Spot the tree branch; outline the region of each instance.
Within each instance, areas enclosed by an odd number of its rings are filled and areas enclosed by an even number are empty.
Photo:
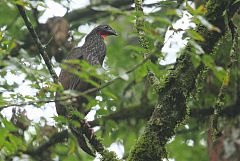
[[[58,77],[55,71],[54,70],[50,60],[47,53],[46,53],[45,49],[40,40],[27,16],[25,11],[23,7],[24,6],[18,5],[17,6],[18,10],[24,21],[34,41],[38,48],[40,54],[44,60],[45,63],[49,71],[49,72],[51,75],[54,82],[54,83],[59,84]]]
[[[140,107],[143,105],[139,105],[137,106],[126,108],[122,108],[122,109],[107,116],[101,118],[101,120],[106,121],[111,120],[118,122],[121,121],[135,119],[148,119],[151,115],[154,109],[154,105],[150,105],[146,107]],[[49,140],[41,145],[37,148],[33,150],[28,150],[24,152],[23,150],[23,153],[31,155],[38,155],[42,153],[52,146],[53,146],[58,143],[63,142],[67,138],[68,138],[68,130],[64,130],[51,136]],[[190,113],[190,117],[203,120],[203,119],[212,115],[214,111],[214,110],[213,106],[209,108],[195,108],[191,109]],[[220,116],[231,118],[238,116],[240,113],[240,109],[238,104],[235,104],[235,105],[224,107],[222,111],[220,112]],[[99,126],[99,122],[100,120],[95,120],[89,122],[92,127],[95,126]],[[184,131],[177,131],[177,134],[182,134],[180,133]],[[138,115],[135,114],[138,113]]]
[[[139,104],[134,106],[128,107],[123,107],[119,110],[106,116],[101,117],[101,119],[97,119],[89,122],[90,126],[92,127],[99,126],[101,121],[102,122],[106,122],[110,120],[117,122],[126,121],[128,121],[134,119],[139,120],[143,119],[146,120],[150,118],[152,113],[153,113],[155,105],[152,104],[146,105]],[[189,116],[193,119],[198,119],[202,121],[211,116],[214,112],[214,108],[212,107],[204,107],[202,108],[191,108],[190,111]],[[240,109],[239,107],[240,105],[236,103],[237,104],[227,106],[222,109],[219,113],[220,117],[232,118],[240,115]]]
[[[225,75],[220,88],[219,91],[216,102],[215,103],[214,109],[214,113],[212,116],[210,124],[211,124],[211,134],[213,139],[215,139],[217,137],[221,136],[221,132],[218,126],[218,119],[224,105],[225,92],[229,84],[230,76],[231,78],[231,73],[232,69],[239,70],[236,68],[236,64],[238,57],[238,50],[237,52],[239,37],[237,29],[233,23],[231,19],[231,17],[228,17],[228,21],[229,27],[232,33],[232,38],[233,44],[230,53],[230,61],[228,64]],[[230,16],[231,15],[229,13],[228,16]],[[229,6],[230,8],[230,5]]]
[[[73,10],[75,11],[70,12],[63,17],[74,25],[71,26],[71,29],[76,28],[82,23],[84,22],[84,23],[88,22],[92,22],[96,21],[99,17],[105,17],[110,15],[108,11],[98,11],[92,8],[97,7],[99,7],[103,5],[102,3],[101,3],[94,5],[90,5],[83,9]],[[111,1],[106,1],[104,4],[104,5],[108,5],[113,7],[120,8],[126,6],[131,6],[129,5],[133,4],[133,0],[115,0]]]
[[[27,16],[23,7],[24,6],[18,5],[17,6],[18,10],[24,21],[34,41],[38,48],[39,52],[44,60],[46,64],[54,82],[54,83],[59,84],[58,77],[53,69],[51,62],[46,52],[44,47],[38,37],[32,25]],[[81,120],[81,126],[83,130],[83,132],[88,139],[90,143],[102,156],[107,158],[107,157],[111,156],[112,158],[116,158],[116,159],[113,160],[118,160],[116,157],[114,153],[107,150],[106,150],[101,142],[96,136],[95,134],[90,133],[91,129],[87,126],[84,126],[84,124]]]
[[[55,144],[63,142],[67,137],[68,139],[68,132],[67,130],[63,130],[63,131],[57,133],[50,137],[50,139],[46,142],[41,145],[37,148],[32,150],[33,149],[30,149],[24,152],[23,153],[31,155],[31,156],[40,155],[47,150],[52,146],[56,145]]]
[[[191,91],[195,88],[195,81],[199,73],[204,67],[200,66],[196,69],[191,61],[191,56],[194,52],[191,45],[189,43],[182,54],[177,60],[174,70],[171,71],[168,76],[165,80],[164,84],[157,83],[157,89],[159,97],[158,102],[155,108],[142,136],[139,138],[128,159],[129,161],[133,161],[138,160],[138,161],[151,160],[160,160],[167,157],[165,146],[167,142],[175,133],[174,129],[184,120],[187,115],[186,99],[189,95]],[[226,26],[224,21],[223,12],[225,11],[226,7],[227,0],[209,0],[206,6],[208,12],[205,17],[214,25],[221,29],[221,33],[210,31],[202,25],[198,25],[196,30],[205,38],[205,42],[199,43],[203,49],[207,53],[211,53],[212,50],[215,44],[225,32]]]

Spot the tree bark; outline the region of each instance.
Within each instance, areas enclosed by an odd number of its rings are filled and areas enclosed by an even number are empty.
[[[179,124],[183,122],[188,115],[188,109],[186,106],[186,99],[190,93],[195,87],[195,81],[199,73],[203,69],[202,65],[196,69],[193,65],[191,61],[191,54],[195,54],[190,44],[189,43],[181,55],[177,60],[174,70],[171,71],[166,79],[162,85],[154,79],[152,83],[159,96],[158,101],[150,119],[148,122],[143,135],[139,138],[128,159],[130,161],[158,161],[162,159],[167,157],[165,149],[166,142],[175,134],[175,129]],[[210,31],[205,27],[201,25],[197,26],[197,32],[203,36],[206,42],[199,43],[205,52],[206,53],[210,53],[216,43],[225,33],[226,25],[224,20],[223,13],[226,9],[229,0],[209,0],[206,6],[207,10],[206,19],[221,30],[221,32]],[[154,75],[150,76],[150,77],[154,78]]]

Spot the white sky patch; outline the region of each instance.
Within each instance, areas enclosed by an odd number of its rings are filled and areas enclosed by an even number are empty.
[[[83,25],[82,25],[78,27],[78,31],[82,33],[87,34],[94,28],[97,26],[95,25],[85,24]],[[82,46],[84,44],[85,40],[86,35],[78,44],[78,46]]]
[[[25,77],[25,74],[16,75],[11,73],[10,71],[7,71],[7,73],[5,77],[6,78],[1,81],[6,80],[7,80],[7,81],[9,85],[13,85],[15,83],[19,84],[23,82]]]
[[[3,80],[7,80],[7,81],[9,85],[13,85],[15,83],[19,84],[20,86],[12,92],[5,92],[3,93],[3,97],[9,97],[11,93],[12,94],[20,93],[24,96],[29,95],[34,96],[36,94],[36,90],[33,89],[29,86],[30,82],[31,81],[24,81],[25,77],[25,74],[16,75],[11,73],[12,72],[7,72],[7,74]],[[2,110],[1,113],[8,118],[11,118],[12,114],[12,111],[13,107],[9,107]],[[12,104],[16,103],[20,103],[18,102],[11,102]]]
[[[175,135],[173,136],[169,139],[168,144],[174,141],[176,137]]]
[[[107,147],[108,150],[113,151],[115,152],[118,158],[122,158],[124,153],[124,146],[121,144],[123,143],[117,142],[113,143],[112,143],[108,149]],[[93,160],[95,161],[100,161],[100,158],[98,157]]]
[[[200,141],[200,145],[205,146],[207,146],[207,143],[205,139],[201,139]]]
[[[160,61],[161,66],[162,65],[171,64],[175,62],[176,62],[177,54],[180,50],[182,48],[187,44],[187,40],[182,40],[182,36],[184,32],[185,31],[183,31],[176,33],[175,34],[173,30],[169,30],[166,32],[165,39],[165,44],[163,48],[162,47],[162,52],[166,54],[165,59]],[[177,22],[173,24],[173,27],[176,29],[181,28],[182,30],[189,29],[189,27],[194,27],[195,25],[195,24],[190,22],[192,17],[188,12],[184,11],[178,13],[182,15],[182,18],[176,21]],[[142,9],[144,9],[144,13],[147,14],[156,11],[160,9],[160,7],[156,8],[157,7],[146,7]],[[143,4],[147,4],[156,3],[156,0],[145,0]],[[133,7],[136,5],[134,4],[131,6]],[[194,7],[192,4],[190,5],[193,7]],[[158,1],[162,1],[164,0],[160,0]]]
[[[86,24],[79,26],[78,31],[83,33],[87,34],[95,27],[97,26],[95,25]]]
[[[72,10],[76,9],[83,8],[88,5],[90,5],[90,1],[88,0],[71,0],[70,7]]]
[[[61,16],[61,17],[65,15],[67,11],[67,8],[62,5],[58,3],[53,1],[54,0],[46,0],[45,3],[47,7],[43,15],[39,18],[39,22],[41,23],[45,23],[49,17],[50,18],[56,16]],[[71,0],[69,4],[70,11],[76,9],[82,8],[90,4],[90,1],[88,0]],[[66,0],[63,4],[67,6],[68,6],[68,2]],[[41,10],[45,9],[44,8],[40,6],[39,9]]]
[[[186,143],[188,146],[193,147],[194,145],[194,141],[190,139],[191,140],[187,140]]]
[[[114,151],[116,154],[118,158],[122,158],[124,153],[124,145],[123,147],[122,143],[118,142],[116,143],[110,144],[112,145],[108,148],[110,151]]]
[[[43,108],[37,108],[31,105],[26,106],[22,107],[18,107],[18,108],[26,110],[28,118],[31,120],[33,120],[35,122],[39,122],[41,117],[43,117],[47,118],[49,124],[54,124],[53,116],[57,115],[55,108],[55,104],[53,103],[47,103],[49,104],[45,104]],[[14,82],[21,85],[17,88],[16,88],[14,92],[4,92],[3,95],[5,97],[9,97],[11,93],[19,93],[23,95],[24,96],[35,96],[37,91],[30,87],[31,82],[27,80],[28,81],[24,81],[25,77],[25,74],[15,75],[9,72],[8,72],[5,78],[10,85],[14,83]],[[15,107],[9,107],[2,110],[1,113],[9,119],[11,118],[12,114],[12,109]],[[21,103],[19,102],[10,102],[13,103]]]
[[[187,40],[182,40],[182,36],[184,32],[185,31],[181,31],[175,34],[173,30],[168,30],[165,37],[165,44],[163,48],[162,47],[162,52],[166,53],[166,55],[165,59],[160,61],[160,64],[163,65],[170,64],[175,62],[177,57],[177,52],[187,44]],[[173,26],[174,29],[180,29],[185,30],[190,28],[191,27],[195,27],[195,24],[190,22],[192,17],[188,12],[185,11],[181,14],[183,14],[183,17],[174,23]]]
[[[46,3],[47,8],[46,9],[43,15],[39,18],[39,22],[41,23],[45,23],[46,22],[48,18],[56,16],[64,16],[67,10],[67,9],[63,7],[63,6],[58,3],[55,2],[51,0],[47,0]]]
[[[94,109],[90,111],[86,116],[87,117],[85,117],[87,121],[93,121],[95,119],[96,109]],[[94,106],[97,107],[99,107],[100,108],[98,104],[97,106]],[[93,108],[94,108],[94,107],[93,107]]]
[[[144,13],[148,14],[149,13],[155,12],[160,10],[161,8],[157,6],[158,7],[152,6],[154,7],[144,7],[143,10],[144,8]],[[151,4],[156,3],[156,0],[145,0],[143,4]],[[162,1],[164,0],[160,0],[158,1]]]
[[[166,158],[168,159],[164,158],[163,161],[175,161],[175,159],[171,158]]]

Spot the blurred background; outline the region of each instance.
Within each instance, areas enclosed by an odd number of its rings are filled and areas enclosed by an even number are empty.
[[[101,79],[102,83],[107,82],[118,76],[122,78],[100,91],[95,99],[90,99],[87,108],[92,109],[86,117],[98,136],[103,138],[103,144],[116,153],[119,158],[126,159],[137,138],[141,135],[157,101],[158,97],[147,81],[146,76],[150,69],[162,82],[168,72],[174,68],[175,61],[188,42],[195,48],[192,57],[193,64],[198,66],[201,60],[208,68],[198,77],[196,89],[187,100],[187,104],[190,110],[190,116],[185,123],[176,129],[176,135],[169,142],[167,148],[169,160],[182,161],[188,160],[199,161],[211,160],[212,156],[218,156],[220,160],[233,160],[239,158],[239,110],[234,111],[239,105],[239,86],[237,82],[238,75],[236,71],[229,81],[229,87],[226,92],[225,101],[226,110],[222,115],[221,126],[227,128],[227,134],[219,146],[220,153],[214,153],[215,148],[209,141],[208,129],[209,117],[213,111],[213,107],[225,74],[231,48],[231,34],[227,33],[223,40],[217,45],[212,56],[199,56],[204,53],[198,42],[204,41],[201,35],[194,31],[197,24],[207,25],[209,30],[218,30],[203,18],[206,11],[204,5],[207,0],[147,0],[143,1],[143,7],[144,15],[140,16],[144,21],[143,30],[149,46],[148,52],[152,54],[150,60],[129,74],[125,73],[137,64],[143,62],[146,50],[139,45],[136,27],[136,18],[140,15],[134,10],[135,5],[133,0],[34,0],[30,1],[12,0],[1,0],[0,5],[0,110],[0,160],[62,160],[66,161],[79,160],[99,160],[99,156],[94,158],[84,153],[78,146],[73,137],[59,143],[54,143],[45,150],[38,150],[40,146],[47,142],[57,133],[66,128],[62,125],[66,122],[63,118],[59,118],[56,113],[54,99],[54,94],[59,88],[52,80],[44,63],[40,57],[37,49],[15,5],[20,4],[26,7],[27,14],[53,63],[56,73],[60,72],[62,62],[68,53],[72,49],[83,44],[85,36],[95,27],[100,24],[108,24],[117,31],[118,37],[110,37],[105,40],[107,47],[107,55],[102,68],[86,66],[82,72],[88,79],[92,76]],[[239,15],[234,17],[234,21],[239,25]],[[65,92],[71,95],[70,91]]]

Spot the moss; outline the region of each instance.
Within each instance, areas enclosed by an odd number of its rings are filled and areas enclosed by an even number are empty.
[[[155,90],[157,90],[159,96],[157,105],[147,125],[143,135],[139,138],[135,146],[130,155],[128,161],[159,161],[167,156],[165,148],[165,145],[170,138],[175,134],[175,128],[179,126],[186,118],[188,116],[189,110],[186,105],[186,99],[189,95],[191,91],[195,88],[196,80],[199,73],[204,67],[200,66],[196,69],[194,67],[191,61],[191,56],[194,52],[191,45],[188,45],[178,59],[173,70],[170,71],[167,77],[163,82],[163,84],[159,82],[160,81],[153,76],[155,75],[151,75],[150,80],[154,86]],[[207,7],[208,12],[206,16],[208,20],[216,26],[221,29],[221,33],[213,31],[209,31],[205,26],[199,25],[196,30],[205,38],[205,42],[199,42],[205,52],[209,54],[212,50],[215,44],[224,33],[226,25],[225,27],[224,19],[222,15],[224,10],[225,5],[227,1],[217,0],[209,0]]]
[[[145,32],[143,28],[145,23],[144,24],[144,20],[143,16],[144,14],[142,6],[143,1],[141,0],[135,0],[135,10],[138,14],[136,18],[136,27],[138,34],[139,43],[141,46],[142,47],[145,49],[149,49],[149,42],[147,41]]]
[[[159,147],[159,144],[162,144],[163,146],[163,142],[161,141],[161,137],[158,136],[157,133],[153,132],[152,131],[150,135],[145,135],[144,133],[143,137],[142,135],[138,141],[139,144],[136,144],[136,146],[134,149],[134,151],[132,151],[131,156],[128,160],[129,161],[152,161],[159,160],[162,156],[166,157],[166,151],[164,147],[165,146]],[[149,141],[146,140],[151,140],[151,142]]]
[[[184,120],[187,112],[186,108],[185,97],[182,92],[178,92],[178,88],[173,88],[162,98],[160,98],[160,101],[155,109],[154,113],[149,121],[144,133],[137,142],[136,146],[131,154],[129,161],[137,160],[141,161],[146,160],[157,161],[161,158],[166,158],[167,154],[164,146],[169,139],[174,135],[174,129]]]
[[[223,16],[223,13],[226,9],[226,7],[229,2],[228,1],[230,0],[209,0],[206,6],[207,10],[207,12],[206,17],[207,17],[209,21],[215,21],[219,18]]]
[[[148,80],[152,87],[153,87],[154,91],[158,93],[158,91],[163,87],[163,83],[162,85],[161,83],[155,75],[154,73],[150,72],[148,72],[148,77],[147,75]]]
[[[117,159],[117,157],[115,153],[107,150],[104,150],[102,154],[101,153],[102,156],[101,161],[119,161],[121,160]]]

